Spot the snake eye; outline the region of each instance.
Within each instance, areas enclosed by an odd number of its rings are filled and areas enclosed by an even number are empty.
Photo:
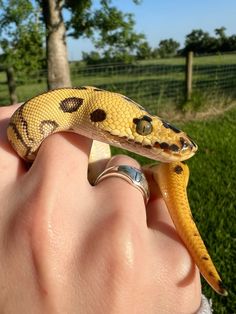
[[[136,125],[136,132],[141,135],[147,135],[151,133],[153,129],[152,125],[149,121],[143,120],[139,120]]]

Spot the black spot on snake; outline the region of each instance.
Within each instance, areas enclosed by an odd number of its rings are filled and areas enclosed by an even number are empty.
[[[168,128],[172,130],[176,133],[180,133],[181,131],[176,127],[170,124],[164,120],[162,120],[163,126],[166,128]]]
[[[139,118],[134,118],[133,121],[133,123],[137,125],[140,120]]]
[[[9,127],[11,127],[17,138],[22,144],[26,149],[26,153],[25,156],[28,156],[29,155],[31,151],[31,147],[26,144],[22,136],[14,123],[10,122],[9,125]]]
[[[145,114],[142,118],[142,120],[144,120],[150,122],[152,121],[152,118],[146,115]]]
[[[71,113],[77,111],[83,103],[84,100],[82,98],[76,97],[70,97],[66,98],[60,102],[59,107],[63,112],[67,113]]]
[[[181,174],[183,172],[183,168],[179,165],[178,165],[174,168],[174,172],[178,174]]]
[[[205,256],[203,256],[202,259],[205,260],[209,260],[209,258]]]
[[[173,144],[169,146],[169,149],[174,152],[178,152],[179,151],[179,147],[177,145]]]
[[[28,124],[26,120],[24,119],[23,112],[24,106],[20,106],[22,107],[19,107],[18,112],[19,118],[23,127],[25,133],[29,141],[34,142],[33,138],[30,137],[28,131]]]
[[[133,119],[133,123],[137,125],[140,121],[143,121],[152,122],[152,118],[146,115],[143,116],[139,118],[135,118]]]
[[[160,148],[165,149],[169,149],[169,144],[165,142],[161,142],[163,143],[160,143]]]
[[[105,120],[106,118],[106,112],[104,110],[100,109],[97,109],[91,113],[90,116],[90,120],[93,122],[101,122]]]
[[[42,121],[41,122],[39,128],[41,134],[42,134],[44,138],[49,135],[53,133],[59,126],[57,122],[52,120],[44,120]]]

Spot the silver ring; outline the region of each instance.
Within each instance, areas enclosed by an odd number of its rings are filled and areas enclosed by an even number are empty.
[[[94,185],[96,185],[101,181],[108,177],[114,176],[115,177],[119,177],[123,179],[139,190],[142,194],[146,205],[148,201],[150,196],[150,195],[148,183],[144,174],[138,169],[134,167],[126,165],[121,165],[117,166],[113,166],[104,170],[96,179],[94,183]]]

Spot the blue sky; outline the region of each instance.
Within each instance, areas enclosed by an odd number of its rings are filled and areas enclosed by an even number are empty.
[[[136,5],[130,0],[114,0],[113,4],[124,12],[133,13],[136,22],[135,31],[145,33],[147,40],[152,47],[157,47],[160,40],[169,38],[173,38],[183,45],[186,34],[190,33],[192,30],[200,28],[208,32],[212,35],[214,34],[214,29],[223,26],[227,28],[226,33],[228,36],[236,33],[236,0],[162,0],[143,0],[140,5]],[[92,50],[93,46],[89,40],[85,39],[74,40],[72,39],[68,39],[69,60],[76,60],[81,59],[81,52],[84,51],[88,52]]]

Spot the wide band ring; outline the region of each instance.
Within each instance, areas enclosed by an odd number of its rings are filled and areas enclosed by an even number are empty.
[[[145,205],[148,202],[150,195],[148,183],[144,174],[142,171],[134,167],[126,165],[120,165],[116,166],[113,166],[106,169],[97,177],[94,183],[94,185],[96,185],[101,181],[108,177],[119,177],[123,179],[136,188],[142,193],[144,199]]]

